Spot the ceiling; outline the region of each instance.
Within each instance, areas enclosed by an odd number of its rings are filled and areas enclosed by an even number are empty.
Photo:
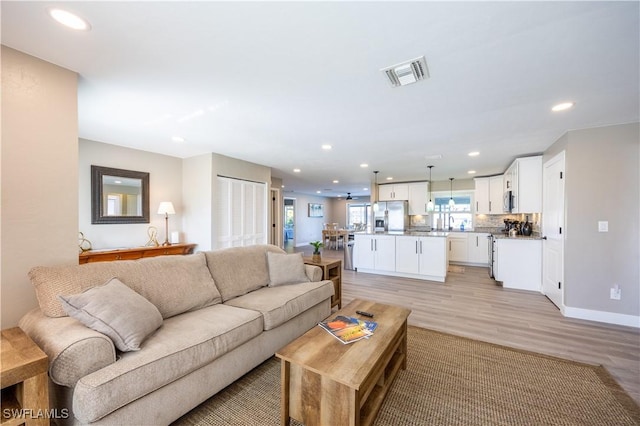
[[[367,195],[375,170],[379,170],[379,182],[428,179],[427,165],[433,164],[433,180],[469,178],[468,170],[476,170],[476,176],[502,173],[515,157],[542,152],[568,130],[639,121],[640,37],[639,2],[123,2],[1,2],[2,44],[79,73],[79,137],[183,158],[213,152],[272,167],[272,175],[283,179],[286,193]],[[393,89],[380,69],[424,55],[430,78]],[[64,28],[47,16],[47,8],[56,5],[88,19],[92,29],[82,33]],[[554,114],[550,107],[561,101],[575,101],[575,108]],[[479,157],[468,157],[470,151],[480,151]],[[333,147],[323,151],[323,143]]]

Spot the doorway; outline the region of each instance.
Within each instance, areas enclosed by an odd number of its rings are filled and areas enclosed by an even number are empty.
[[[564,197],[565,185],[564,181],[565,165],[565,155],[564,151],[544,163],[543,172],[543,206],[542,219],[543,251],[543,293],[563,312],[564,278],[564,246],[565,212]]]
[[[296,213],[296,199],[292,198],[284,198],[283,219],[284,226],[283,227],[283,235],[284,247],[285,251],[289,252],[295,248],[295,243],[296,237],[295,233]]]
[[[272,188],[270,191],[271,195],[270,212],[271,229],[270,230],[270,243],[279,247],[283,249],[282,226],[282,217],[280,203],[280,190]]]

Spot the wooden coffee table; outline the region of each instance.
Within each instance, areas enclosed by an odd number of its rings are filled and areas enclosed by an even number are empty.
[[[369,319],[356,314],[356,309],[373,313],[378,326],[372,337],[349,344],[343,344],[320,327],[315,327],[277,352],[276,356],[281,359],[281,425],[288,425],[292,417],[308,426],[321,425],[368,425],[372,424],[392,383],[400,368],[406,369],[407,351],[407,318],[411,311],[405,308],[360,300],[356,300],[330,316],[343,315]]]

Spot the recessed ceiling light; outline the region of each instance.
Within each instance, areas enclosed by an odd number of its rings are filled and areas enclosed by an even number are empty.
[[[474,170],[470,170],[466,173],[470,174],[474,174],[477,172]]]
[[[363,188],[364,191],[368,191],[370,189],[366,188]]]
[[[322,144],[322,149],[325,150],[331,150],[332,148],[332,146],[328,144],[324,144],[323,146]]]
[[[393,177],[390,176],[385,179],[387,180],[393,180]]]
[[[281,188],[285,188],[285,185],[281,185]]]
[[[335,184],[339,183],[339,181],[337,180],[333,180],[334,185]]]
[[[556,105],[552,107],[552,111],[555,112],[563,111],[571,108],[576,104],[573,102],[565,102]]]
[[[359,165],[361,166],[359,167],[363,168],[367,168],[369,165],[365,163],[363,163]]]
[[[293,172],[297,173],[301,172],[301,169],[297,168],[296,168],[292,170],[294,171]]]
[[[317,194],[321,194],[322,192],[319,190],[316,191]]]
[[[116,184],[120,184],[123,182],[119,180],[115,180],[114,183]]]
[[[172,139],[172,141],[179,143],[185,142],[185,139],[183,137],[177,136],[173,136]]]
[[[474,152],[470,152],[469,151],[468,156],[474,157],[479,155],[480,153],[477,151],[472,151]]]
[[[48,10],[50,16],[59,23],[67,27],[75,30],[86,31],[90,30],[91,28],[90,24],[84,19],[70,12],[60,9],[52,8]]]

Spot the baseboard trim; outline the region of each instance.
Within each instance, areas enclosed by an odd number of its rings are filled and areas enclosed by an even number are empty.
[[[638,316],[601,311],[592,310],[572,307],[563,306],[562,312],[564,316],[574,318],[594,321],[631,327],[640,328],[640,316]]]

